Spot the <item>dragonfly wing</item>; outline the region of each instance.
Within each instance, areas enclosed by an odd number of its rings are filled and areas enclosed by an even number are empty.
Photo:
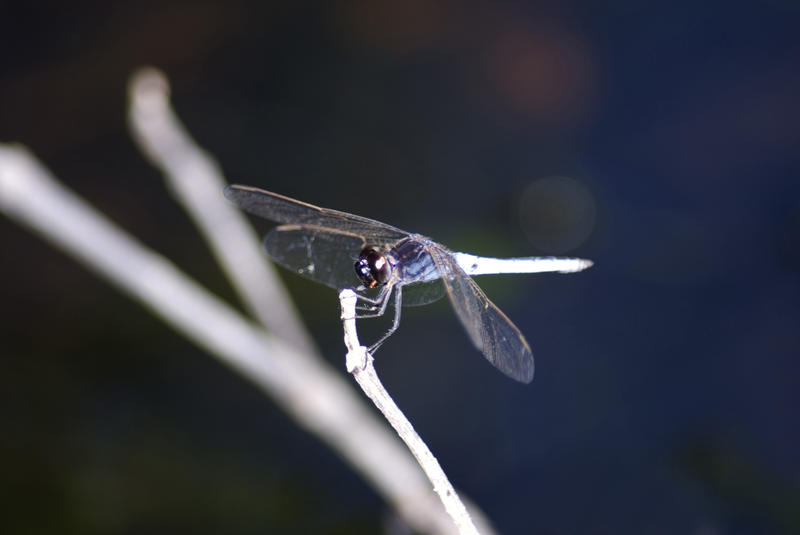
[[[403,306],[409,306],[409,307],[426,305],[434,302],[443,297],[447,293],[440,278],[433,281],[421,283],[416,283],[403,286],[402,301]]]
[[[429,251],[441,275],[441,279],[457,315],[473,343],[483,354],[488,361],[506,375],[518,381],[529,383],[534,376],[534,359],[529,345],[519,330],[500,309],[493,304],[478,286],[454,261],[449,252],[437,247],[430,247]]]
[[[392,245],[410,233],[374,220],[344,212],[319,207],[278,194],[254,187],[239,185],[228,185],[224,191],[226,198],[234,202],[242,209],[252,214],[283,224],[307,225],[341,230],[345,233],[369,237],[369,245],[378,246]]]
[[[308,225],[282,225],[269,232],[264,239],[264,246],[270,257],[277,263],[299,275],[324,284],[338,290],[347,287],[357,287],[360,283],[354,268],[354,264],[365,244],[362,237],[336,230]]]

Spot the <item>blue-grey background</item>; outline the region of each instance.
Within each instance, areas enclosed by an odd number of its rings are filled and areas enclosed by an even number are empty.
[[[800,9],[795,2],[726,3],[550,2],[363,2],[320,3],[187,2],[183,3],[4,3],[0,27],[0,140],[26,143],[67,185],[223,297],[233,296],[196,232],[131,142],[125,126],[125,82],[136,67],[153,64],[169,75],[176,109],[195,138],[218,158],[229,179],[370,217],[434,237],[453,248],[494,255],[572,254],[594,259],[597,265],[583,274],[488,277],[477,281],[529,338],[538,361],[534,383],[523,387],[496,372],[472,349],[446,302],[406,310],[400,331],[378,353],[379,373],[458,487],[479,504],[502,533],[800,533],[800,350],[800,67]],[[0,344],[0,532],[17,533],[376,533],[390,520],[387,507],[335,454],[297,428],[266,397],[76,263],[4,218],[0,222]],[[345,374],[336,296],[330,289],[283,274],[325,356]],[[554,194],[529,205],[524,191],[546,177],[565,177],[591,200],[587,213],[575,213],[571,195]]]

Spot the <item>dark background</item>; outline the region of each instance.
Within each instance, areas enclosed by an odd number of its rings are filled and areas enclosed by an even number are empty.
[[[27,144],[60,179],[145,242],[225,298],[232,295],[202,241],[129,138],[125,125],[126,81],[137,67],[154,64],[169,76],[177,111],[199,143],[216,156],[229,178],[427,234],[456,249],[491,255],[571,254],[591,258],[597,265],[584,274],[484,277],[478,282],[529,338],[537,358],[537,377],[526,387],[495,372],[471,347],[446,302],[406,310],[401,328],[377,355],[382,377],[457,486],[480,505],[502,533],[800,533],[800,364],[800,196],[800,9],[795,2],[725,3],[554,2],[550,3],[362,2],[324,3],[95,3],[3,3],[0,21],[0,140]],[[337,456],[293,425],[267,398],[79,265],[11,222],[1,219],[0,530],[5,533],[375,533],[387,520],[388,508]],[[282,273],[326,357],[345,372],[335,292]],[[568,184],[569,188],[539,188],[524,196],[531,184]]]

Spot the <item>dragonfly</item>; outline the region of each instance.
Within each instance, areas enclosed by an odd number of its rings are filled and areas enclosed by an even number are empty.
[[[392,301],[395,309],[392,325],[384,335],[368,349],[372,354],[400,327],[401,307],[428,304],[446,295],[472,343],[494,367],[514,380],[529,384],[534,374],[534,361],[530,345],[517,327],[485,294],[473,280],[472,276],[490,274],[553,272],[568,273],[581,271],[593,265],[590,260],[577,258],[539,257],[511,258],[490,258],[452,251],[429,238],[368,218],[310,204],[252,186],[233,184],[224,188],[225,197],[247,212],[280,224],[264,237],[264,249],[274,261],[297,274],[335,289],[354,288],[360,302],[358,318],[383,316]]]

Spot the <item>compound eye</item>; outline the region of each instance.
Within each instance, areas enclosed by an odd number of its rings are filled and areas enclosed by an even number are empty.
[[[366,287],[373,288],[385,284],[391,275],[391,265],[383,254],[374,247],[366,247],[361,252],[358,259],[355,264],[355,270],[358,277]]]

